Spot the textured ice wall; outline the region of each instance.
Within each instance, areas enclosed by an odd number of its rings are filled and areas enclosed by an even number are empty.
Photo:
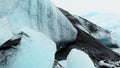
[[[20,0],[22,1],[15,0],[5,0],[6,2],[0,7],[2,7],[1,10],[3,9],[5,10],[3,11],[8,13],[3,13],[5,14],[1,16],[3,17],[5,16],[7,21],[8,21],[8,24],[10,24],[10,28],[9,29],[10,29],[12,33],[17,33],[19,29],[20,29],[25,26],[29,27],[35,30],[45,33],[47,35],[57,43],[62,43],[60,42],[66,43],[72,41],[76,38],[77,32],[76,30],[68,20],[49,0]],[[9,10],[2,8],[5,6],[4,5],[9,7],[4,7],[9,9]],[[6,29],[7,32],[9,30],[7,29]],[[7,4],[8,2],[10,3],[8,4]],[[0,22],[0,23],[4,23],[2,22]],[[7,35],[10,36],[10,34]],[[0,1],[3,1],[1,0],[0,0]],[[8,1],[12,1],[10,2]],[[2,2],[0,2],[1,4]],[[2,14],[1,12],[0,14]]]

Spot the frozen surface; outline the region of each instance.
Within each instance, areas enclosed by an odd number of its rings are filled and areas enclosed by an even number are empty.
[[[27,27],[24,28],[20,30],[29,36],[30,37],[23,36],[22,39],[21,44],[17,47],[16,52],[17,53],[15,53],[7,60],[7,64],[5,64],[5,68],[52,68],[54,61],[54,55],[56,51],[56,45],[53,41],[49,39],[49,37],[40,32],[35,31]]]
[[[67,68],[67,62],[66,64],[67,60],[63,60],[58,62],[65,68]]]
[[[83,16],[83,17],[92,22],[100,26],[105,29],[112,31],[112,35],[116,41],[120,48],[120,22],[119,24],[120,20],[120,16],[115,14],[105,13],[97,13],[93,15],[94,14],[90,13],[88,14]]]
[[[114,38],[116,41],[116,42],[119,46],[120,48],[120,32],[112,32],[111,34]]]
[[[17,0],[6,0],[4,1],[0,0],[0,22],[1,26],[5,23],[2,22],[6,22],[7,23],[6,28],[4,30],[6,29],[6,31],[11,31],[13,33],[17,33],[22,27],[26,26],[37,31],[39,31],[46,34],[48,36],[53,40],[60,46],[62,41],[63,45],[68,42],[74,41],[76,38],[77,32],[76,30],[66,17],[49,1],[51,0],[19,0],[21,1]],[[8,37],[3,37],[2,41],[6,40]],[[5,36],[6,32],[3,32],[0,36],[3,34],[4,34]],[[7,35],[10,37],[12,35]],[[9,26],[8,28],[7,26],[8,24]],[[11,33],[9,32],[8,32],[9,34]],[[1,20],[2,19],[4,20]],[[0,27],[1,28],[3,27]]]
[[[110,14],[110,13],[96,13],[96,14],[92,15],[92,13],[89,13],[83,16],[85,18],[88,20],[102,27],[105,29],[111,30],[114,31],[114,29],[119,28],[120,25],[119,20],[120,19],[120,16],[115,14]],[[90,14],[91,14],[91,15]]]
[[[109,47],[119,47],[118,44],[119,46],[119,44],[115,36],[113,36],[113,34],[109,31],[104,29],[97,24],[96,26],[94,23],[93,23],[89,21],[88,20],[78,16],[74,16],[79,20],[79,23],[75,25],[78,27],[78,28],[84,31],[92,36],[97,39],[103,44]],[[118,45],[116,45],[117,43]],[[98,26],[97,27],[97,25],[98,25]]]
[[[67,63],[67,68],[95,68],[95,67],[92,61],[87,54],[79,50],[75,49],[71,50],[71,51],[69,55],[68,54]]]
[[[0,45],[1,45],[7,40],[11,38],[13,34],[11,30],[10,26],[6,18],[7,17],[2,17],[4,18],[0,18]]]
[[[18,47],[14,47],[18,49],[13,49],[5,50],[5,51],[0,50],[0,68],[52,68],[52,67],[54,60],[54,54],[56,51],[56,44],[61,46],[69,42],[71,42],[75,40],[77,35],[77,31],[65,16],[49,1],[51,0],[4,0],[0,0],[0,40],[0,45],[1,45],[5,42],[10,39],[15,35],[18,34],[20,29],[29,36],[23,36],[22,39],[21,43]],[[3,51],[7,55],[2,55]],[[27,27],[28,28],[23,28],[23,27]],[[4,60],[3,62],[1,61]],[[21,29],[22,28],[24,29]]]
[[[77,32],[76,30],[63,14],[48,0],[23,0],[23,2],[22,0],[18,6],[10,16],[9,14],[9,20],[13,31],[16,32],[22,27],[27,26],[33,29],[37,30],[46,34],[47,35],[56,42],[58,43],[61,42],[66,42],[73,41],[76,37]]]
[[[0,1],[0,17],[2,17],[9,14],[13,12],[13,11],[17,6],[19,2],[19,0],[3,0],[5,1],[1,0]]]

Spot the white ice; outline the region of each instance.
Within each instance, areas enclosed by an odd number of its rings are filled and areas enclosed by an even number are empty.
[[[15,55],[13,55],[8,61],[8,65],[7,63],[6,68],[52,68],[54,61],[54,55],[56,51],[56,44],[50,39],[49,38],[49,37],[44,34],[40,32],[35,31],[27,27],[23,28],[22,27],[21,31],[27,34],[29,37],[24,36],[23,35],[22,40],[17,50]]]
[[[62,42],[64,43],[62,44],[69,42],[74,41],[77,35],[77,31],[65,16],[49,1],[51,0],[22,0],[18,2],[17,1],[17,7],[12,7],[15,9],[11,9],[12,11],[12,13],[6,14],[7,18],[6,20],[10,22],[8,22],[10,26],[13,33],[17,33],[19,29],[20,29],[25,26],[30,27],[28,28],[34,29],[41,32],[46,34],[47,35],[53,40],[57,43]],[[13,3],[11,2],[10,2],[11,4]],[[15,6],[16,6],[16,5],[12,5]],[[7,6],[9,6],[8,4]],[[7,2],[6,3],[7,5]]]
[[[0,18],[0,46],[7,40],[11,38],[13,35],[12,31],[11,30],[10,25],[7,20],[6,17],[2,17],[4,18]]]
[[[67,58],[67,68],[95,68],[95,67],[92,61],[88,55],[82,51],[75,49],[71,50],[71,51]]]

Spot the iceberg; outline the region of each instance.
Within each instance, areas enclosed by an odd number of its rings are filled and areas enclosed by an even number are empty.
[[[9,32],[7,36],[9,36],[7,37],[8,38],[4,37],[0,40],[3,41],[2,43],[1,41],[1,44],[6,41],[8,39],[10,39],[8,37],[12,37],[12,33],[13,34],[19,33],[18,32],[21,28],[26,26],[37,31],[44,33],[48,36],[55,42],[56,42],[57,46],[59,47],[63,45],[63,46],[69,42],[73,42],[76,38],[77,34],[77,31],[70,22],[58,9],[58,8],[55,7],[54,4],[53,4],[48,0],[19,0],[21,1],[17,0],[5,0],[5,2],[2,2],[2,0],[0,0],[1,1],[0,4],[0,20],[2,19],[4,21],[0,21],[0,25],[1,24],[4,24],[5,21],[7,23],[6,27],[7,27],[8,24],[9,28],[6,28],[5,27],[4,31],[8,31]],[[4,32],[3,34],[5,35],[6,33]],[[0,27],[1,29],[3,28],[1,27]]]
[[[96,68],[94,65],[94,64],[88,55],[82,51],[76,49],[72,49],[67,58],[67,68]]]
[[[7,57],[3,58],[8,60],[4,61],[5,62],[0,62],[0,68],[52,68],[54,61],[54,55],[56,51],[56,45],[49,37],[44,34],[40,32],[35,31],[27,27],[25,27],[20,30],[21,31],[25,33],[25,34],[29,36],[29,37],[23,35],[22,38],[21,43],[20,41],[20,45],[17,46],[16,49],[12,49],[6,50],[5,54],[6,54]],[[1,51],[0,52],[2,55]]]

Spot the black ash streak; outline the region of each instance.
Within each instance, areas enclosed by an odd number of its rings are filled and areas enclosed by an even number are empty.
[[[17,35],[19,37],[15,39],[10,39],[8,40],[0,46],[0,52],[2,50],[6,50],[12,48],[13,48],[18,45],[20,44],[22,37],[24,34],[26,37],[30,37],[26,34],[27,33],[21,32]]]
[[[20,44],[21,38],[19,38],[17,39],[11,40],[11,39],[7,41],[0,46],[0,50],[6,50],[11,48],[15,48],[13,47],[16,46]]]

